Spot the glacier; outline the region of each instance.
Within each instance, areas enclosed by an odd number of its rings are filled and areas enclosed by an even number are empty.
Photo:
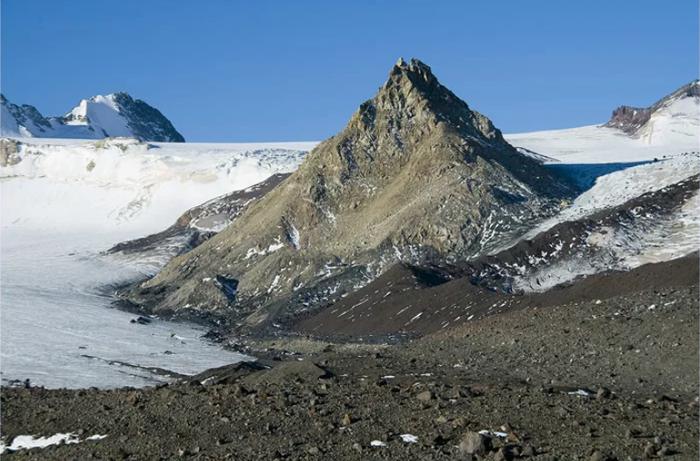
[[[155,272],[164,261],[126,261],[101,253],[116,243],[162,229],[173,222],[183,210],[219,195],[251,186],[273,174],[294,171],[313,143],[216,144],[143,143],[132,139],[110,139],[105,141],[33,139],[20,139],[19,163],[0,168],[0,208],[2,212],[0,285],[0,365],[3,384],[29,379],[32,384],[50,387],[112,387],[153,385],[170,379],[164,369],[176,374],[194,374],[205,369],[239,361],[243,356],[224,350],[200,337],[206,332],[197,326],[154,319],[148,326],[130,323],[136,316],[113,308],[113,287]]]

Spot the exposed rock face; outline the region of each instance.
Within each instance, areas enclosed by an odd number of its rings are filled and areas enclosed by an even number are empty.
[[[131,290],[126,296],[133,302],[161,312],[187,310],[215,312],[255,326],[283,314],[325,303],[362,286],[395,262],[438,265],[470,258],[498,245],[539,218],[551,214],[571,191],[567,184],[536,161],[517,152],[486,117],[474,111],[439,82],[426,65],[414,59],[408,64],[400,60],[392,69],[388,79],[374,98],[363,103],[343,131],[318,145],[294,174],[246,210],[233,224],[191,252],[172,260],[156,277]]]
[[[617,108],[613,111],[611,118],[604,126],[612,128],[617,128],[630,135],[634,135],[638,133],[643,126],[649,121],[652,115],[660,109],[676,101],[686,98],[696,98],[700,97],[700,81],[696,80],[687,84],[648,107],[633,107],[624,105]]]
[[[119,112],[128,120],[128,125],[136,138],[145,141],[178,142],[185,142],[184,137],[177,131],[169,120],[157,109],[139,99],[133,99],[128,93],[120,92],[113,95],[114,102],[120,108]]]

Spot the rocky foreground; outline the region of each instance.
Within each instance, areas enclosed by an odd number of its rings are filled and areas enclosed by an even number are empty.
[[[47,435],[70,432],[82,439],[93,434],[107,435],[104,439],[4,454],[9,459],[330,459],[512,459],[561,460],[698,459],[698,276],[691,283],[666,281],[620,295],[592,298],[544,307],[529,306],[498,313],[400,345],[332,344],[298,336],[257,342],[253,354],[262,359],[256,364],[245,363],[210,371],[178,383],[149,389],[87,390],[2,389],[2,433],[7,444],[17,435]]]

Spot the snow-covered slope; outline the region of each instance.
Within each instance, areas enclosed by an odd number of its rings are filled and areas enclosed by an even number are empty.
[[[543,222],[506,247],[467,263],[465,273],[473,280],[484,286],[505,291],[545,291],[559,284],[570,282],[580,277],[612,270],[628,271],[646,263],[666,261],[682,257],[700,249],[700,225],[698,183],[700,176],[700,156],[695,154],[677,156],[671,159],[632,167],[600,177],[594,186],[581,195],[558,215]]]
[[[276,173],[286,173],[295,170],[307,151],[315,143],[213,144],[143,143],[134,139],[124,138],[93,141],[79,140],[47,140],[25,137],[16,144],[13,164],[0,167],[0,185],[2,192],[3,225],[51,228],[132,229],[139,238],[139,232],[154,232],[168,226],[185,210],[217,196],[253,185]]]
[[[515,146],[570,164],[579,164],[644,161],[667,157],[682,153],[700,151],[699,141],[700,125],[700,93],[697,89],[700,84],[697,80],[659,101],[649,108],[628,108],[630,115],[627,120],[621,120],[621,116],[613,115],[613,120],[605,125],[596,125],[567,129],[504,135],[506,139]],[[640,119],[632,115],[636,111],[646,111],[647,115]]]
[[[0,93],[0,132],[2,136],[19,137],[28,137],[39,136],[48,133],[52,130],[52,126],[49,120],[43,117],[35,107],[30,105],[25,105],[19,106],[11,103]]]
[[[57,138],[96,139],[108,137],[132,137],[145,141],[184,142],[184,138],[175,129],[168,119],[160,112],[143,101],[133,98],[124,92],[105,95],[99,95],[83,100],[63,117],[43,117],[34,106],[25,105],[19,106],[11,103],[4,96],[0,96],[0,103],[2,107],[1,118],[0,135],[8,137],[34,137]]]
[[[133,139],[83,140],[26,139],[15,141],[0,140],[0,149],[9,155],[0,170],[1,270],[0,347],[2,385],[30,377],[32,384],[53,387],[103,387],[152,385],[169,379],[151,371],[150,366],[188,374],[240,360],[240,356],[222,350],[200,339],[205,330],[155,319],[148,325],[131,324],[134,315],[111,308],[113,300],[104,289],[139,278],[157,268],[159,261],[124,260],[101,253],[119,241],[140,237],[167,227],[185,210],[222,194],[249,187],[275,173],[293,171],[313,143],[263,144],[147,144]]]

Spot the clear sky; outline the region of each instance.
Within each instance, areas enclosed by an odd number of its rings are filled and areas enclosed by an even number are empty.
[[[417,57],[430,65],[439,79],[472,107],[490,117],[504,133],[568,127],[604,122],[617,104],[646,105],[698,76],[698,0],[473,1],[351,0],[344,1],[126,0],[2,0],[1,63],[2,92],[13,102],[34,104],[44,115],[59,115],[71,109],[81,98],[123,90],[159,108],[189,141],[271,141],[324,139],[340,130],[360,103],[373,95],[398,57]]]

